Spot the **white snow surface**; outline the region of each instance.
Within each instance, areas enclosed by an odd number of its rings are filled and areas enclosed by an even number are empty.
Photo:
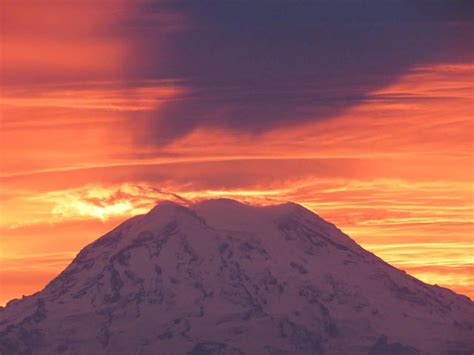
[[[474,304],[469,298],[440,287],[428,285],[386,263],[360,246],[334,226],[303,207],[292,203],[262,207],[250,206],[228,199],[216,199],[185,206],[172,202],[162,202],[145,215],[133,217],[83,249],[66,269],[40,292],[11,302],[0,310],[0,351],[1,355],[20,354],[189,354],[193,355],[260,354],[472,354],[474,350]]]

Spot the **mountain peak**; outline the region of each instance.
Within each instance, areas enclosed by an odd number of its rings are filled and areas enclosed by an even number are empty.
[[[146,214],[149,215],[153,216],[160,215],[166,213],[172,213],[178,211],[176,210],[181,210],[185,209],[190,205],[185,203],[181,203],[171,200],[163,200],[159,202]]]
[[[300,205],[292,202],[276,202],[265,204],[252,204],[228,198],[217,198],[213,199],[205,199],[194,202],[170,200],[163,200],[158,202],[148,213],[150,215],[155,215],[158,213],[162,213],[166,210],[181,210],[185,209],[198,210],[207,209],[224,210],[230,212],[236,212],[245,210],[255,212],[253,213],[258,213],[263,210],[270,210],[274,213],[276,212],[282,214],[288,213],[289,214],[299,210],[306,210],[311,213],[313,213]]]
[[[132,218],[83,249],[69,266],[43,290],[33,295],[11,303],[0,312],[0,353],[5,354],[103,353],[126,354],[144,353],[195,354],[388,354],[419,354],[466,353],[474,349],[474,304],[467,298],[424,283],[387,264],[362,248],[334,226],[303,207],[293,203],[264,206],[249,205],[227,199],[214,199],[191,204],[162,201],[146,215]]]

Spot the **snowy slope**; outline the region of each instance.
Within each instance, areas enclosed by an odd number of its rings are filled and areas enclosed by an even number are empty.
[[[18,354],[332,354],[470,354],[474,351],[474,302],[445,288],[427,285],[384,262],[358,245],[334,226],[301,206],[291,203],[275,206],[259,207],[247,206],[231,200],[209,200],[186,207],[173,202],[162,202],[146,215],[134,217],[83,249],[71,264],[43,290],[29,297],[12,301],[0,313],[0,351],[1,355]]]

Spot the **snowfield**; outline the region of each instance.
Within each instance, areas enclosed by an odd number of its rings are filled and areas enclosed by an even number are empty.
[[[248,206],[232,200],[217,199],[186,206],[171,202],[162,202],[145,215],[133,217],[83,249],[69,266],[43,290],[31,296],[12,301],[0,311],[0,351],[1,355],[20,354],[167,354],[276,354],[366,354],[373,355],[406,354],[472,354],[474,350],[474,303],[468,298],[441,287],[428,285],[393,267],[361,247],[334,226],[303,207],[292,203],[262,207]]]

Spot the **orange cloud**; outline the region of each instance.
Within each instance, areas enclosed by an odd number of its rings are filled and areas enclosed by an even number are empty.
[[[110,29],[122,21],[129,6],[125,0],[113,1],[103,0],[99,2],[86,0],[78,2],[48,1],[21,1],[7,0],[2,2],[0,16],[2,43],[2,50],[0,60],[0,71],[3,83],[37,82],[39,78],[48,82],[57,79],[68,79],[93,77],[115,74],[121,69],[127,49],[126,43],[118,37],[110,34]]]

